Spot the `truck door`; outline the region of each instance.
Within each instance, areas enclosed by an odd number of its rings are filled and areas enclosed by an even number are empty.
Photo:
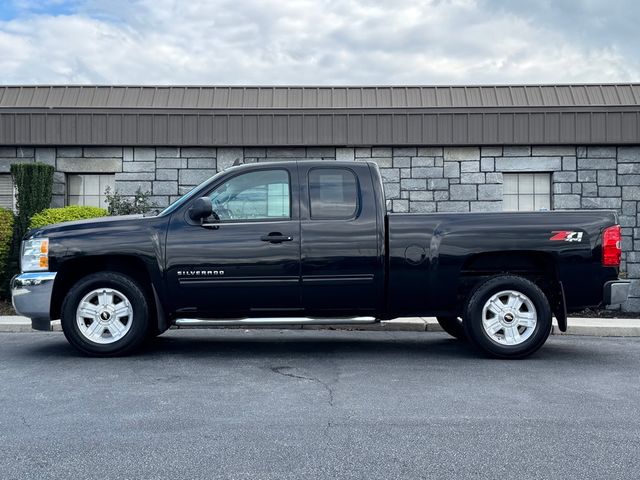
[[[367,163],[354,163],[353,167],[333,166],[328,161],[326,166],[308,166],[300,161],[299,170],[301,189],[301,226],[302,242],[301,249],[302,301],[308,315],[365,315],[374,313],[383,300],[383,266],[381,262],[382,240],[378,234],[384,227],[379,222],[371,174]]]
[[[219,317],[254,315],[269,316],[269,312],[300,312],[300,235],[297,166],[293,161],[290,167],[271,167],[263,165],[222,178],[206,195],[211,198],[214,212],[219,218],[208,218],[202,225],[193,221],[188,217],[186,208],[174,214],[168,234],[166,256],[168,285],[178,315],[190,316]]]

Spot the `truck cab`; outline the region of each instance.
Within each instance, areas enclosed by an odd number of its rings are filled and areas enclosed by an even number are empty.
[[[166,288],[172,292],[170,310],[180,314],[208,317],[271,316],[276,312],[279,316],[374,315],[382,308],[384,281],[384,237],[380,234],[384,210],[378,199],[382,198],[377,170],[367,163],[343,165],[289,162],[276,164],[255,164],[229,170],[197,195],[210,199],[212,213],[206,218],[192,217],[193,212],[187,204],[173,210],[167,229],[165,259]]]

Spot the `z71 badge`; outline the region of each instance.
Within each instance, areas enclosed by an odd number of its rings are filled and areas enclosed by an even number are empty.
[[[552,231],[554,235],[549,239],[552,241],[582,242],[583,232],[575,231]]]

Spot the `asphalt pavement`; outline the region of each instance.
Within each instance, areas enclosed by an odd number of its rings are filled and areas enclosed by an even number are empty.
[[[635,479],[640,477],[640,339],[554,336],[536,355],[520,362],[484,359],[466,345],[438,332],[262,330],[176,330],[159,337],[141,353],[129,358],[93,359],[78,355],[59,332],[25,334],[0,332],[0,479],[156,479],[224,478],[237,479],[411,479],[416,478],[513,479]]]

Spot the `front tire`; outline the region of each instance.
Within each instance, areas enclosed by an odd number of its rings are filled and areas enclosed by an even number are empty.
[[[488,280],[478,286],[472,294],[466,306],[464,327],[467,335],[472,344],[490,356],[499,358],[510,359],[524,358],[532,354],[542,347],[551,332],[552,322],[552,315],[548,299],[544,293],[536,284],[522,277],[507,275],[502,275]]]
[[[70,344],[86,355],[101,357],[118,356],[131,353],[143,343],[149,332],[149,306],[144,291],[136,281],[126,275],[115,272],[99,272],[84,277],[71,288],[66,296],[62,306],[61,321],[63,331]]]

